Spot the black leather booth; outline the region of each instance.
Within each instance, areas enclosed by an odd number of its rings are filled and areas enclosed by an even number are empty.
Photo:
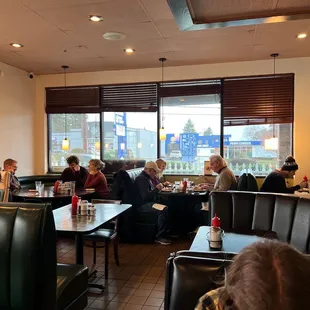
[[[87,305],[88,275],[88,270],[85,266],[57,264],[56,251],[56,234],[54,220],[50,205],[41,204],[11,203],[0,203],[0,309],[11,310],[60,310],[67,309],[73,310],[84,309]]]
[[[115,174],[114,182],[112,188],[111,194],[111,198],[116,200],[120,200],[124,203],[128,203],[133,205],[132,209],[120,218],[119,231],[120,229],[120,238],[122,242],[148,243],[152,243],[154,241],[156,232],[157,218],[155,214],[141,214],[135,212],[134,203],[134,195],[135,191],[134,186],[134,181],[137,176],[142,172],[144,168],[135,168],[137,169],[125,170],[121,170]]]
[[[180,251],[171,255],[166,264],[166,275],[165,298],[164,310],[185,310],[194,309],[200,297],[207,292],[220,286],[224,279],[224,270],[231,262],[232,254],[225,254],[220,252],[212,253],[203,253],[184,251]]]
[[[60,175],[61,174],[45,174],[47,175],[42,175],[24,176],[18,177],[18,179],[23,189],[24,188],[35,188],[35,181],[40,181],[47,186],[53,186],[58,179],[59,181]]]
[[[217,192],[213,191],[210,196],[211,212],[211,218],[215,213],[221,218],[222,228],[226,231],[232,230],[237,231],[248,231],[252,230],[269,231],[275,231],[280,241],[287,242],[291,244],[299,250],[306,253],[310,253],[310,199],[294,195],[284,194],[245,192],[232,191],[226,192]]]

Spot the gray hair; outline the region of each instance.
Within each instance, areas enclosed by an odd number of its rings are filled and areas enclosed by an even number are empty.
[[[97,170],[101,170],[105,168],[105,165],[101,160],[97,159],[91,159],[89,162],[89,164],[93,164],[94,166]]]
[[[209,158],[210,162],[212,159],[216,161],[223,166],[227,165],[226,164],[225,160],[219,155],[215,154],[213,156],[212,154]]]

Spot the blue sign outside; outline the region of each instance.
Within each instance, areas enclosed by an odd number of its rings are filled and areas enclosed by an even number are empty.
[[[195,159],[197,155],[198,133],[186,133],[180,135],[180,149],[182,153],[182,161],[187,162],[193,162]]]
[[[118,159],[123,159],[126,157],[127,151],[127,129],[126,116],[126,112],[115,112],[114,118],[115,118],[114,124],[115,130],[115,134],[117,137],[117,139]]]

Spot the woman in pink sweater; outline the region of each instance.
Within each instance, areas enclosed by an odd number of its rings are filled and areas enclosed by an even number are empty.
[[[89,167],[89,174],[85,182],[84,188],[86,189],[89,188],[94,188],[98,198],[108,198],[109,196],[109,191],[108,189],[106,177],[104,175],[101,171],[104,167],[104,163],[101,161],[97,159],[93,159],[89,161],[88,169]]]

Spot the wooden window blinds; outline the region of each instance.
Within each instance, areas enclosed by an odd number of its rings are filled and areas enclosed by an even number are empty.
[[[234,78],[227,78],[223,79],[223,99],[222,97],[224,126],[252,125],[261,124],[292,123],[294,114],[294,74],[280,74],[278,75],[258,76]]]
[[[96,113],[100,112],[100,86],[77,86],[75,87],[62,87],[46,88],[46,113]]]
[[[156,83],[146,83],[144,84],[134,84],[112,85],[106,85],[101,87],[101,110],[107,112],[156,112],[158,105],[158,88]]]

